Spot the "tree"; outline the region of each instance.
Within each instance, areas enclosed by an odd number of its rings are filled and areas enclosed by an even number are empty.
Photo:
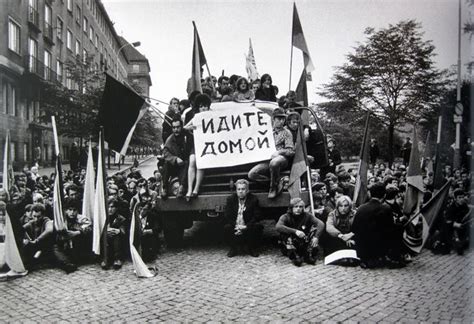
[[[398,125],[408,122],[416,122],[423,114],[432,109],[439,101],[444,88],[443,73],[435,69],[433,60],[435,47],[430,42],[422,39],[421,25],[412,19],[376,31],[372,28],[366,28],[365,33],[367,40],[362,44],[358,44],[354,52],[347,55],[348,63],[338,67],[330,83],[324,85],[321,95],[333,101],[339,102],[346,112],[364,116],[365,111],[369,111],[381,122],[388,127],[388,153],[389,163],[393,163],[394,131]]]
[[[97,122],[99,108],[104,86],[104,73],[93,69],[93,57],[88,57],[83,61],[79,57],[75,60],[66,61],[64,68],[67,83],[69,87],[64,87],[61,83],[48,81],[43,81],[41,87],[41,91],[43,114],[41,118],[42,122],[50,122],[51,116],[55,116],[59,134],[71,137],[76,137],[81,139],[91,136],[96,137],[98,133]]]

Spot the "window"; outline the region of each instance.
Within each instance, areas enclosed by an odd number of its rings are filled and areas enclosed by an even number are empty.
[[[53,36],[52,19],[52,10],[50,6],[49,5],[45,5],[45,10],[44,25],[45,31],[44,29],[45,35],[45,36],[52,40]]]
[[[68,89],[72,89],[73,87],[72,82],[72,78],[71,80],[70,75],[67,71],[66,73],[66,86]]]
[[[8,86],[6,82],[3,82],[2,85],[2,105],[3,107],[2,112],[5,114],[9,113],[8,112]]]
[[[17,160],[17,157],[16,152],[17,154],[16,142],[13,142],[13,140],[10,144],[10,155],[13,161]]]
[[[3,113],[5,114],[9,114],[13,116],[17,116],[17,108],[16,87],[12,85],[12,84],[5,80],[4,79],[2,86],[2,93],[3,109]]]
[[[67,9],[71,14],[73,11],[73,0],[67,0]]]
[[[89,29],[89,38],[92,43],[94,40],[94,30],[92,26],[90,26]]]
[[[63,79],[63,63],[61,61],[57,60],[56,70],[57,76],[57,81],[60,83],[62,83]]]
[[[140,66],[136,64],[133,64],[132,67],[132,72],[135,73],[139,73],[140,71]]]
[[[20,52],[20,26],[13,21],[13,20],[9,19],[8,28],[8,48],[13,51],[19,54]]]
[[[44,79],[47,80],[51,80],[51,72],[52,58],[51,53],[45,50],[44,53],[44,66],[45,64],[44,73]]]
[[[88,54],[86,50],[84,48],[82,52],[83,58],[83,64],[86,64],[87,62],[87,58]]]
[[[97,49],[98,47],[99,41],[99,37],[97,33],[95,36],[95,44],[94,44]]]
[[[67,49],[72,50],[72,40],[73,36],[71,31],[68,28],[67,33],[67,41],[66,43]]]
[[[29,159],[29,147],[28,143],[24,143],[23,148],[23,159],[24,161],[28,161]]]
[[[62,39],[63,29],[64,24],[61,18],[59,17],[57,17],[57,24],[56,28],[57,32],[57,39],[58,37],[61,41]]]
[[[85,17],[83,17],[83,32],[87,34],[88,28],[88,19]]]
[[[75,46],[75,53],[76,55],[80,55],[80,42],[77,40],[76,39]]]
[[[36,73],[38,68],[37,66],[38,48],[37,41],[31,38],[29,38],[28,46],[29,62],[29,71],[35,73]]]
[[[79,6],[80,5],[76,5],[76,22],[80,27],[81,21],[81,16],[82,18],[81,10]]]

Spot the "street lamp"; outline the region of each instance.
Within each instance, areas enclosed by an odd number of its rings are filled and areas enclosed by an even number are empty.
[[[131,43],[127,43],[123,45],[117,50],[116,55],[116,75],[118,79],[118,75],[119,57],[120,52],[124,47],[128,46],[139,47],[141,44],[141,42],[139,41]]]

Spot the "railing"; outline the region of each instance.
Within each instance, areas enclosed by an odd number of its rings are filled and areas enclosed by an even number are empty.
[[[45,64],[35,57],[30,55],[26,55],[24,58],[24,66],[29,73],[34,74],[43,79],[47,81],[54,82],[58,82],[58,77],[56,73],[53,69],[49,67],[44,65]]]
[[[28,21],[39,29],[39,14],[37,10],[34,7],[30,6],[28,8]]]

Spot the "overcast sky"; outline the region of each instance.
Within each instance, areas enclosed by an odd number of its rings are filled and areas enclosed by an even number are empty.
[[[140,41],[141,45],[138,50],[148,58],[151,68],[152,85],[150,96],[167,102],[173,97],[186,98],[186,83],[191,73],[193,34],[192,20],[196,22],[197,27],[211,73],[219,77],[224,69],[226,76],[233,74],[246,75],[244,53],[248,52],[248,42],[251,37],[259,75],[270,73],[280,90],[279,96],[285,94],[289,86],[292,18],[293,1],[279,0],[209,0],[205,1],[173,0],[102,0],[118,33],[131,42]],[[363,42],[365,38],[363,33],[366,27],[384,28],[401,20],[415,19],[422,24],[425,40],[432,40],[436,48],[438,69],[453,68],[457,61],[458,0],[309,0],[296,2],[304,34],[316,69],[313,73],[313,81],[308,83],[310,102],[320,102],[325,100],[315,94],[323,84],[329,82],[336,66],[340,66],[346,61],[345,57],[359,42]],[[297,81],[303,67],[300,50],[294,49],[292,90],[296,87]],[[462,35],[462,59],[463,65],[471,58],[468,35]],[[468,21],[468,11],[463,0],[463,22]],[[166,111],[166,105],[159,105],[160,110]]]

